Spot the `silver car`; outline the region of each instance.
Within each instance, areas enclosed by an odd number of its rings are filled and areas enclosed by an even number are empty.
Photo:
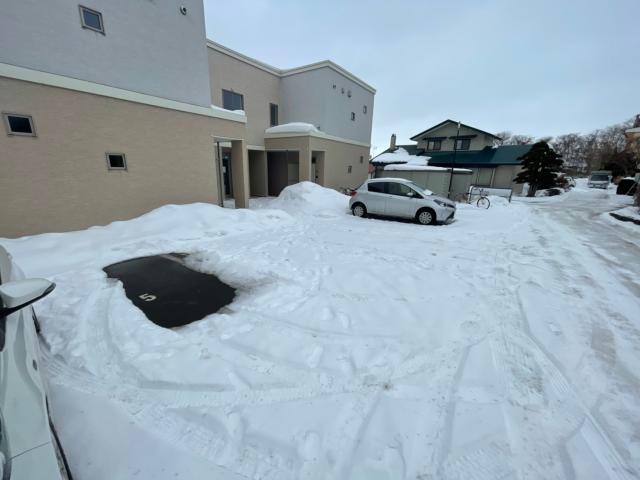
[[[397,178],[379,178],[368,180],[353,192],[349,205],[354,216],[361,217],[373,215],[410,219],[414,219],[418,222],[425,225],[448,222],[453,219],[456,211],[455,203],[448,199],[434,195],[432,191],[427,190],[408,180]]]
[[[45,279],[23,279],[20,271],[16,269],[5,249],[0,246],[0,480],[23,480],[47,479],[60,480],[71,478],[68,467],[49,416],[45,383],[41,375],[42,367],[39,356],[36,320],[31,304],[49,294],[54,289],[54,284]]]

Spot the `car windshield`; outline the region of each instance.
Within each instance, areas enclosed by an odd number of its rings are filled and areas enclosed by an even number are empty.
[[[413,182],[408,182],[408,185],[412,186],[415,189],[420,192],[422,192],[426,195],[433,195],[433,192],[418,185]]]
[[[608,176],[604,174],[594,174],[596,175],[592,175],[590,179],[592,181],[608,181]]]

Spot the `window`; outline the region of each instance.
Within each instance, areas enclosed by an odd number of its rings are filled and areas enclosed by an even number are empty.
[[[83,6],[79,6],[81,19],[81,23],[83,28],[88,29],[104,34],[105,32],[101,13]]]
[[[222,89],[223,97],[223,108],[229,110],[244,110],[244,104],[243,95],[227,90]]]
[[[468,139],[457,139],[455,142],[455,149],[458,150],[469,150],[470,146],[470,139],[466,138]]]
[[[347,173],[350,173],[348,174],[352,173],[352,165],[349,165],[347,169]]]
[[[387,193],[393,195],[406,197],[411,191],[415,195],[414,190],[405,184],[393,182],[389,182],[388,185]]]
[[[427,150],[430,151],[437,151],[441,150],[441,140],[437,139],[439,140],[428,140],[427,145]]]
[[[364,105],[363,108],[363,114],[367,114],[367,109],[368,111],[367,105]]]
[[[351,120],[354,121],[355,121],[356,115],[355,117],[355,112],[351,112]]]
[[[361,155],[359,158],[361,164],[363,163],[364,159],[363,155],[362,157]]]
[[[270,106],[270,126],[274,126],[278,125],[278,105],[276,104],[271,103]]]
[[[127,167],[125,154],[121,153],[106,153],[107,165],[109,170],[127,170]]]
[[[8,135],[29,136],[36,136],[34,124],[31,116],[27,115],[4,113],[3,115]]]
[[[386,182],[373,182],[368,184],[368,190],[369,192],[378,193],[385,193],[385,188]]]

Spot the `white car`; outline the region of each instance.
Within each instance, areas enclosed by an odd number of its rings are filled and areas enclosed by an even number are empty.
[[[22,273],[15,268],[6,250],[0,246],[0,480],[30,480],[43,479],[62,480],[71,478],[68,468],[49,415],[45,386],[41,373],[38,338],[36,330],[36,319],[31,304],[49,294],[56,285],[44,279],[22,279]]]
[[[431,191],[422,188],[413,182],[408,180],[397,178],[379,178],[368,180],[353,192],[349,205],[354,216],[361,217],[372,215],[410,219],[414,219],[424,225],[448,222],[454,218],[456,207],[454,202],[446,198],[434,195]]]

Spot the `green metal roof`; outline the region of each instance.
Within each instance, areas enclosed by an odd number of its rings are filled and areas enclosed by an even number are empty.
[[[449,167],[495,167],[501,165],[517,165],[521,163],[520,157],[528,152],[532,145],[510,145],[494,147],[487,147],[478,151],[458,151],[455,155],[455,163],[454,161],[454,151],[438,152],[426,152],[422,149],[418,149],[416,145],[399,145],[397,146],[403,148],[411,155],[430,157],[428,164],[432,166]],[[376,164],[375,157],[370,162]],[[387,150],[384,153],[391,151]]]

